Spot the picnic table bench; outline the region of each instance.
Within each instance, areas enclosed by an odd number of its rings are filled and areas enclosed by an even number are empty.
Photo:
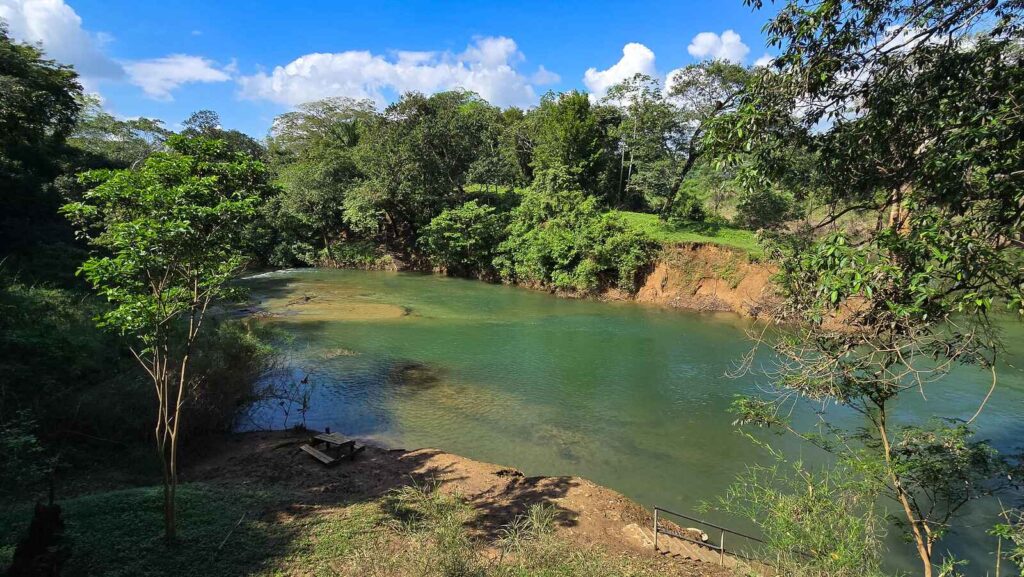
[[[349,439],[337,433],[319,433],[311,437],[309,443],[301,445],[300,449],[327,466],[334,466],[344,459],[352,459],[357,454],[365,449],[364,445],[357,444],[354,440]]]

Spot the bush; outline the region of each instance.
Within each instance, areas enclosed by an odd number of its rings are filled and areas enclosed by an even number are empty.
[[[630,292],[635,291],[639,274],[653,260],[657,246],[647,235],[628,226],[615,214],[604,214],[599,211],[596,200],[573,187],[571,178],[558,171],[548,171],[539,175],[533,187],[526,192],[520,205],[513,211],[506,242],[501,243],[495,265],[502,278],[508,282],[529,283],[560,290],[593,293],[612,284]]]
[[[185,438],[190,439],[200,434],[219,432],[228,432],[234,429],[238,417],[255,399],[255,384],[277,365],[277,353],[268,343],[273,334],[272,329],[261,323],[249,323],[242,321],[220,322],[200,338],[193,367],[193,374],[197,375],[196,383],[188,402],[187,417],[184,422]]]
[[[471,200],[455,208],[444,210],[425,227],[419,240],[421,246],[432,264],[454,274],[489,276],[493,273],[493,261],[499,245],[504,239],[507,214],[499,212],[493,207]]]
[[[772,559],[782,574],[798,577],[881,577],[881,558],[886,522],[883,512],[878,510],[877,471],[860,463],[840,463],[832,469],[810,471],[800,463],[786,463],[780,460],[778,464],[769,467],[751,466],[729,489],[721,504],[726,511],[747,518],[759,527],[764,537],[765,549],[758,553],[759,558]]]
[[[741,195],[737,207],[736,221],[738,225],[752,229],[776,229],[795,216],[795,206],[794,199],[786,193],[770,189],[760,189],[745,192]]]

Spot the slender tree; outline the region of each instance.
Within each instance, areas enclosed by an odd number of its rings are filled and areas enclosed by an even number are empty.
[[[165,535],[170,542],[176,538],[175,495],[178,479],[178,454],[183,410],[195,381],[189,367],[198,337],[213,303],[232,294],[231,281],[244,263],[238,235],[268,183],[264,165],[245,154],[229,152],[225,143],[215,140],[174,136],[167,141],[170,151],[153,154],[136,170],[92,171],[80,177],[94,187],[78,202],[66,205],[63,210],[96,250],[79,271],[113,307],[99,318],[99,324],[132,337],[132,352],[153,383],[157,401],[155,440],[163,467]]]
[[[999,464],[988,445],[973,438],[973,426],[997,383],[998,332],[993,328],[992,312],[1003,307],[1013,316],[1024,315],[1024,254],[1021,242],[1024,219],[1024,58],[1021,47],[1022,1],[977,2],[960,0],[861,0],[846,2],[786,1],[765,30],[781,53],[740,98],[736,111],[713,122],[705,142],[723,162],[740,166],[748,188],[767,188],[781,185],[789,168],[786,150],[797,145],[817,155],[821,172],[818,194],[828,211],[820,221],[795,233],[776,236],[772,244],[785,303],[777,316],[800,322],[795,330],[769,340],[782,361],[774,375],[778,396],[740,401],[741,421],[776,426],[859,462],[874,471],[901,514],[903,526],[920,559],[922,574],[931,577],[938,562],[935,543],[955,524],[957,513],[967,501],[984,493]],[[940,386],[949,370],[957,364],[977,365],[992,375],[978,391],[979,406],[925,424],[901,421],[892,408],[898,398]],[[825,415],[825,435],[797,429],[785,419],[784,402],[800,397],[840,404],[860,414],[868,425],[865,431],[840,431]],[[872,224],[865,230],[841,226],[850,215]]]

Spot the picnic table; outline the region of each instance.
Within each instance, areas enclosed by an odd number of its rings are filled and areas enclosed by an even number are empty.
[[[349,439],[337,433],[326,432],[317,434],[311,437],[309,443],[301,445],[300,449],[312,456],[325,465],[330,466],[338,465],[342,459],[352,459],[357,454],[365,449],[365,445],[357,444],[355,440]]]

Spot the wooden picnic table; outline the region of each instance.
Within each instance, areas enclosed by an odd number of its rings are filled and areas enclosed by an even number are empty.
[[[311,437],[309,444],[300,445],[300,449],[309,454],[325,465],[330,466],[336,465],[343,459],[351,459],[365,448],[365,446],[356,444],[355,440],[349,439],[337,433],[319,433]]]

